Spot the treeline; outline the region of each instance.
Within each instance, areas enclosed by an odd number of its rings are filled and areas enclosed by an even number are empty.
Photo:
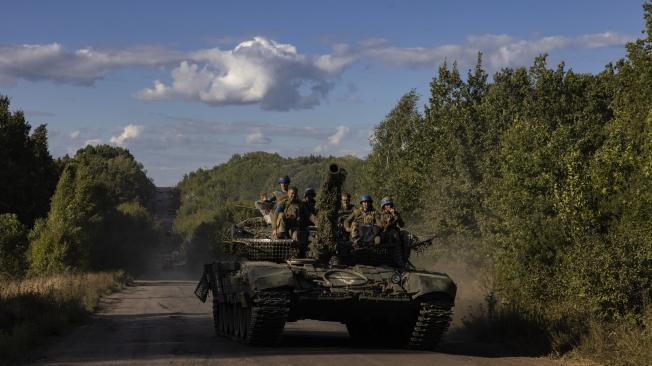
[[[261,152],[254,152],[241,155],[236,154],[228,161],[208,170],[200,169],[185,176],[177,186],[180,192],[180,208],[174,223],[175,231],[183,237],[183,249],[190,262],[201,262],[217,248],[230,224],[259,214],[252,203],[259,199],[262,192],[270,193],[279,188],[275,180],[285,175],[291,176],[292,183],[302,191],[309,187],[318,189],[329,164],[334,162],[348,170],[348,176],[345,189],[354,194],[363,194],[361,177],[363,168],[363,160],[350,156],[336,158],[315,156],[292,158],[284,158],[277,154]]]
[[[19,278],[28,275],[121,268],[135,270],[142,264],[147,246],[156,243],[158,236],[158,227],[147,208],[156,189],[142,167],[126,149],[107,145],[89,146],[79,150],[74,156],[54,160],[48,150],[46,125],[38,126],[30,135],[31,127],[21,111],[10,112],[8,97],[0,97],[0,104],[0,202],[0,277]]]
[[[376,128],[372,142],[373,149],[366,163],[366,183],[375,192],[392,192],[408,214],[421,219],[427,229],[439,236],[442,242],[460,254],[475,253],[477,261],[491,269],[494,291],[500,303],[543,324],[550,333],[560,333],[559,349],[576,345],[590,322],[630,319],[636,324],[652,320],[652,310],[648,305],[652,299],[652,75],[652,4],[645,3],[646,37],[627,44],[625,57],[595,75],[576,73],[562,64],[549,69],[545,56],[537,57],[530,68],[502,69],[489,80],[479,57],[476,68],[463,76],[455,64],[441,66],[430,84],[430,96],[422,114],[417,93],[409,92]]]

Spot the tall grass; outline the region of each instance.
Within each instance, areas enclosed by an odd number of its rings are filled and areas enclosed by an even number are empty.
[[[101,296],[121,289],[129,280],[128,274],[121,272],[112,272],[52,275],[18,280],[0,282],[0,365],[14,363],[22,359],[35,347],[43,343],[48,336],[60,334],[76,324],[82,323],[92,311],[96,310]]]
[[[652,307],[648,307],[642,318],[637,320],[625,319],[610,323],[596,322],[589,323],[588,332],[571,356],[594,360],[605,366],[652,366]]]

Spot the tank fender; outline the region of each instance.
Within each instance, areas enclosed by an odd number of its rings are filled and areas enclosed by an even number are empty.
[[[282,287],[295,287],[295,282],[293,273],[286,265],[269,262],[249,262],[243,264],[242,269],[243,273],[246,274],[246,279],[249,285],[250,290],[257,291]]]
[[[413,293],[412,298],[415,299],[420,296],[432,293],[444,293],[450,296],[454,301],[456,294],[456,284],[447,275],[436,273],[411,272],[407,274],[405,282],[405,288],[409,293]]]

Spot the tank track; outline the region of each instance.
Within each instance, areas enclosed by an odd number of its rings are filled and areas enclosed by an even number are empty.
[[[411,335],[406,348],[424,350],[433,350],[437,345],[448,328],[450,324],[452,316],[451,303],[447,301],[439,300],[426,301],[421,303],[417,318]]]
[[[289,311],[290,300],[287,291],[276,290],[257,293],[252,300],[251,306],[245,308],[238,302],[219,302],[214,297],[213,306],[213,314],[216,333],[226,336],[242,343],[259,346],[272,346],[279,343]]]

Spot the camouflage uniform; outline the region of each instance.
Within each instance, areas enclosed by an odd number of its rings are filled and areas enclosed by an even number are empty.
[[[366,211],[361,208],[355,208],[352,213],[344,222],[344,226],[350,228],[352,241],[353,240],[354,244],[358,244],[366,239],[361,237],[360,226],[367,225],[371,227],[372,231],[372,236],[375,232],[380,231],[380,216],[378,212],[371,207]]]
[[[393,201],[388,198],[384,198],[381,202],[382,206],[382,210],[380,214],[380,223],[383,231],[382,234],[382,242],[391,248],[392,257],[395,265],[399,267],[403,267],[409,255],[409,249],[407,246],[407,241],[403,240],[401,230],[405,225],[401,216],[397,211],[393,209]],[[391,205],[389,210],[384,208],[386,204]]]
[[[273,192],[272,193],[272,197],[268,200],[271,202],[275,202],[279,203],[287,197],[287,191],[277,190]]]
[[[400,229],[405,226],[404,222],[400,214],[396,211],[392,213],[386,211],[380,212],[380,225],[385,231],[389,230]]]
[[[275,207],[279,207],[279,205],[282,205],[285,200],[286,200],[288,192],[286,191],[281,190],[277,190],[273,192],[272,191],[272,196],[273,197],[269,198],[269,202],[273,203],[275,202],[276,203]],[[272,210],[270,214],[271,218],[272,225],[272,229],[276,229],[276,224],[278,220],[278,214],[276,210]]]
[[[297,199],[290,201],[287,198],[280,203],[282,206],[282,211],[277,215],[277,219],[275,227],[278,238],[291,238],[299,243],[299,257],[304,257],[307,247],[307,239],[308,233],[307,228],[315,218],[311,213],[309,209],[305,203]]]

